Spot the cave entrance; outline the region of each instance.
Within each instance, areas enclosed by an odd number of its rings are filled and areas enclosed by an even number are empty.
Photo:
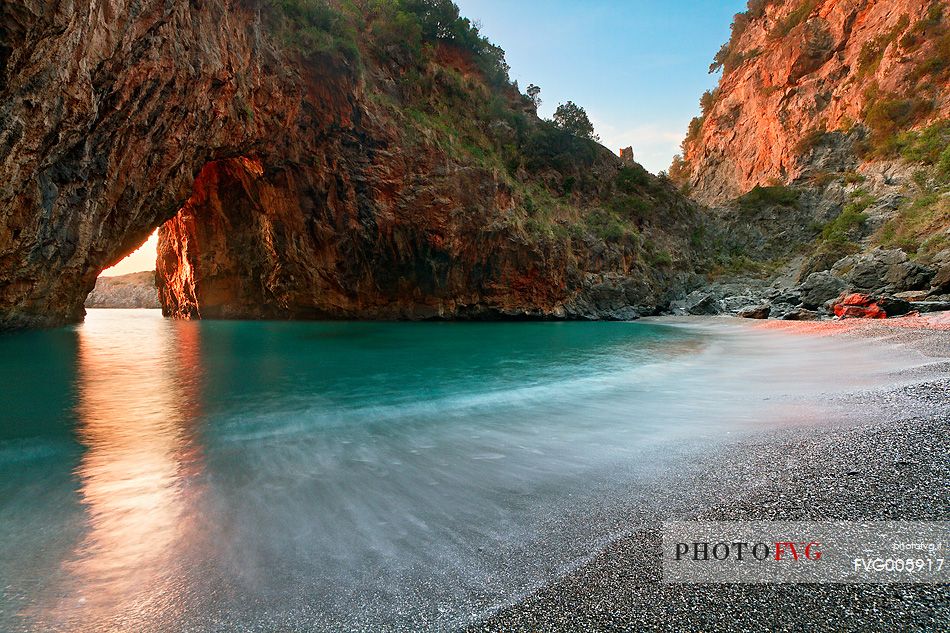
[[[127,247],[136,249],[98,274],[95,285],[85,304],[86,308],[131,307],[161,308],[165,316],[187,319],[203,318],[262,318],[271,315],[274,303],[285,307],[273,290],[284,272],[293,280],[296,269],[288,267],[287,251],[292,252],[308,234],[307,226],[300,220],[299,196],[283,171],[272,175],[276,182],[264,178],[264,170],[260,159],[244,156],[207,162],[195,177],[189,197],[173,216],[152,230],[141,245],[131,240]]]
[[[160,308],[159,296],[155,278],[158,238],[158,230],[156,227],[137,248],[117,262],[100,272],[93,289],[86,298],[84,308],[132,308],[153,309]]]

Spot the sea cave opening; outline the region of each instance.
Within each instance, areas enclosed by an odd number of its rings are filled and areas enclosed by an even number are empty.
[[[259,181],[265,172],[259,160],[245,156],[211,161],[205,164],[194,179],[189,197],[178,208],[173,216],[141,229],[148,232],[139,244],[130,239],[124,258],[108,262],[97,276],[95,286],[85,300],[85,308],[160,308],[166,316],[188,319],[201,318],[203,306],[211,317],[227,316],[222,306],[227,306],[244,280],[256,275],[258,271],[249,269],[241,260],[252,246],[241,232],[254,231],[266,205],[274,197],[268,190],[262,194]],[[199,292],[198,276],[204,281]]]
[[[158,227],[152,230],[141,244],[117,262],[103,269],[97,277],[95,287],[87,296],[84,303],[85,308],[133,308],[156,309],[161,308],[156,280],[156,264],[158,249]]]

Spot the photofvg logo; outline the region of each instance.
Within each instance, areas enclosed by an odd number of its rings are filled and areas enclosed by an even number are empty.
[[[950,562],[944,560],[950,540],[950,522],[666,522],[663,527],[663,581],[675,583],[950,583]]]

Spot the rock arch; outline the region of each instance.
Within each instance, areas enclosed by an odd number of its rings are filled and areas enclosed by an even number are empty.
[[[307,67],[311,74],[303,79],[264,35],[254,3],[224,0],[193,2],[86,0],[70,3],[47,0],[10,0],[0,10],[4,25],[0,94],[0,302],[0,327],[51,326],[81,320],[83,299],[93,287],[98,273],[134,250],[153,229],[176,215],[191,195],[195,180],[207,164],[251,153],[270,164],[287,163],[309,153],[308,144],[329,126],[347,128],[353,107],[348,71],[317,63]],[[314,86],[321,102],[304,107],[304,93]]]
[[[532,318],[599,317],[631,304],[655,302],[669,280],[659,271],[644,283],[626,278],[642,264],[629,244],[606,244],[596,238],[530,237],[519,223],[519,202],[506,173],[453,152],[405,123],[402,108],[380,105],[396,82],[384,65],[359,70],[339,56],[290,54],[272,42],[256,0],[8,0],[0,8],[4,24],[0,100],[0,328],[53,326],[78,321],[99,273],[131,252],[161,225],[158,274],[164,313],[183,318]],[[591,146],[586,164],[570,168],[594,183],[591,204],[602,204],[621,164],[607,149]],[[546,188],[567,176],[552,173],[534,177]],[[520,94],[501,94],[517,109]]]

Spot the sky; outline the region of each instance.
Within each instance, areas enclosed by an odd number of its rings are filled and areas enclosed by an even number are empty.
[[[699,113],[699,98],[704,91],[715,86],[719,75],[708,75],[708,66],[718,49],[728,38],[733,14],[745,9],[745,0],[456,0],[463,15],[480,24],[482,33],[505,50],[511,78],[517,80],[523,92],[531,82],[541,87],[542,105],[538,114],[549,119],[557,105],[570,100],[585,108],[603,144],[616,152],[622,147],[633,146],[635,159],[653,173],[667,169],[684,136],[690,119]],[[154,269],[157,238],[154,233],[140,249],[101,275],[110,276]]]
[[[150,271],[155,269],[157,253],[157,228],[149,237],[144,244],[131,254],[112,267],[103,271],[99,276],[116,276],[134,272]]]
[[[558,104],[570,100],[585,108],[603,144],[616,152],[622,147],[633,146],[635,159],[653,173],[667,169],[685,134],[690,119],[699,114],[699,98],[704,91],[715,86],[719,75],[710,75],[707,68],[722,44],[728,39],[733,14],[745,10],[746,0],[456,0],[464,16],[481,24],[481,33],[505,50],[511,77],[517,80],[523,92],[531,82],[541,87],[541,116],[549,118]]]

